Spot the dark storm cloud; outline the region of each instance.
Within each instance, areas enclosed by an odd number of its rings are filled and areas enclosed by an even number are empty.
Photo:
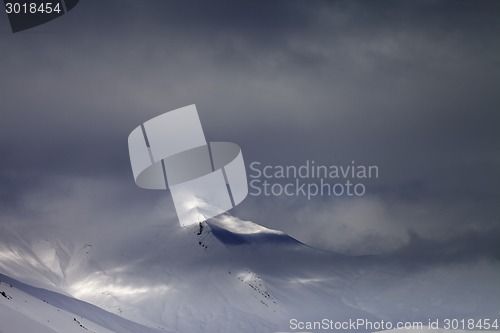
[[[44,193],[52,177],[68,177],[80,185],[82,180],[113,179],[135,194],[89,210],[111,218],[113,210],[138,200],[144,202],[165,194],[135,189],[129,167],[126,139],[130,131],[140,123],[166,111],[196,102],[208,141],[236,141],[243,149],[245,160],[274,164],[301,164],[307,159],[326,164],[348,164],[351,160],[380,166],[380,178],[369,183],[369,197],[348,201],[323,199],[310,202],[295,198],[248,198],[236,211],[252,221],[283,230],[310,244],[351,253],[384,253],[410,247],[413,233],[449,248],[454,239],[466,249],[464,230],[474,230],[483,235],[499,230],[499,166],[500,138],[498,132],[500,98],[496,89],[500,85],[499,6],[496,2],[444,1],[411,2],[303,1],[258,1],[242,4],[233,2],[145,1],[83,2],[69,14],[46,25],[17,34],[2,33],[0,52],[2,130],[0,134],[1,173],[0,179],[2,207],[13,211],[25,209],[30,193]],[[482,242],[478,235],[470,243]]]

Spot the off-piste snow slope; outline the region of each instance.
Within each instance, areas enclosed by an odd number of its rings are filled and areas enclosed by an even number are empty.
[[[30,234],[12,229],[2,233],[0,241],[0,289],[6,296],[0,295],[0,333],[35,332],[114,332],[118,333],[181,332],[303,332],[291,326],[291,321],[304,323],[324,320],[343,321],[362,319],[369,321],[421,321],[425,324],[433,318],[500,318],[500,266],[495,259],[466,262],[437,262],[425,264],[383,256],[348,256],[316,249],[301,243],[283,233],[226,214],[200,224],[182,228],[175,225],[161,225],[138,228],[133,236],[120,241],[96,242],[91,239],[59,239],[55,236]],[[370,328],[357,331],[376,331]]]

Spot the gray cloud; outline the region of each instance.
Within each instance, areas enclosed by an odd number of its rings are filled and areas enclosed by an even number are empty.
[[[77,211],[91,221],[119,218],[112,213],[133,203],[155,206],[160,192],[147,193],[134,187],[129,167],[126,137],[137,124],[168,110],[196,102],[208,141],[233,141],[242,146],[245,160],[274,164],[298,164],[307,159],[326,164],[348,164],[351,160],[380,166],[380,178],[369,183],[369,197],[350,200],[317,199],[311,202],[293,198],[249,198],[236,212],[253,221],[281,229],[306,242],[326,248],[356,253],[407,251],[417,237],[451,247],[452,239],[461,239],[463,249],[468,248],[467,231],[474,230],[472,244],[499,232],[499,169],[498,98],[500,48],[497,41],[500,30],[498,3],[482,3],[435,1],[421,3],[371,2],[255,2],[243,6],[228,2],[115,2],[108,4],[87,0],[67,15],[44,26],[18,34],[2,33],[0,57],[0,86],[2,125],[0,136],[0,205],[17,221],[26,213],[25,199],[53,187],[49,180],[64,178],[70,183],[82,181],[119,184],[108,189],[114,201],[77,208],[69,197],[63,208],[58,202],[65,192],[57,185],[44,205],[66,213],[52,216],[53,223],[62,222]],[[104,185],[77,197],[106,190]]]

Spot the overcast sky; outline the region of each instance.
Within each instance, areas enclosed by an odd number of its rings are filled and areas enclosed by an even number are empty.
[[[127,139],[129,132],[143,122],[161,113],[195,103],[208,141],[231,141],[241,146],[247,167],[254,161],[272,165],[302,165],[307,159],[326,165],[366,164],[379,166],[379,178],[368,181],[364,197],[249,197],[231,213],[241,218],[284,231],[310,245],[351,254],[390,253],[429,257],[448,255],[458,258],[500,255],[500,111],[500,3],[492,1],[257,1],[238,3],[231,1],[113,1],[83,0],[71,12],[44,25],[12,35],[6,15],[0,15],[0,163],[0,219],[1,227],[77,231],[91,238],[109,232],[156,223],[175,225],[177,220],[169,192],[141,190],[134,184],[128,156]]]

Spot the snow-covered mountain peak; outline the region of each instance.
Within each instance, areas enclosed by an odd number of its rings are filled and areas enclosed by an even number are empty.
[[[277,230],[267,228],[255,223],[250,221],[246,221],[233,216],[226,214],[224,214],[210,220],[210,225],[216,225],[219,227],[236,234],[267,234],[286,235],[282,232]]]
[[[447,272],[454,272],[453,285],[448,276],[443,276],[441,267],[432,267],[409,274],[400,262],[378,257],[351,257],[315,249],[301,243],[284,233],[225,214],[200,223],[182,227],[174,223],[139,225],[131,233],[111,232],[105,240],[78,238],[78,232],[64,238],[56,235],[29,233],[2,234],[0,245],[0,272],[23,282],[75,297],[153,330],[169,330],[177,332],[268,332],[288,330],[288,322],[292,317],[306,320],[362,318],[399,318],[404,313],[411,313],[411,319],[427,318],[437,313],[450,313],[491,315],[498,310],[499,293],[496,282],[500,274],[499,266],[487,264],[465,269],[460,265],[447,267]],[[460,299],[455,290],[462,290],[476,296]],[[438,294],[439,302],[429,303]],[[396,295],[406,295],[404,303]],[[444,286],[437,291],[435,285]]]
[[[250,221],[246,221],[227,214],[223,214],[206,222],[212,231],[215,238],[222,243],[228,245],[271,244],[276,244],[299,245],[299,242],[285,233],[278,230],[270,229]]]

